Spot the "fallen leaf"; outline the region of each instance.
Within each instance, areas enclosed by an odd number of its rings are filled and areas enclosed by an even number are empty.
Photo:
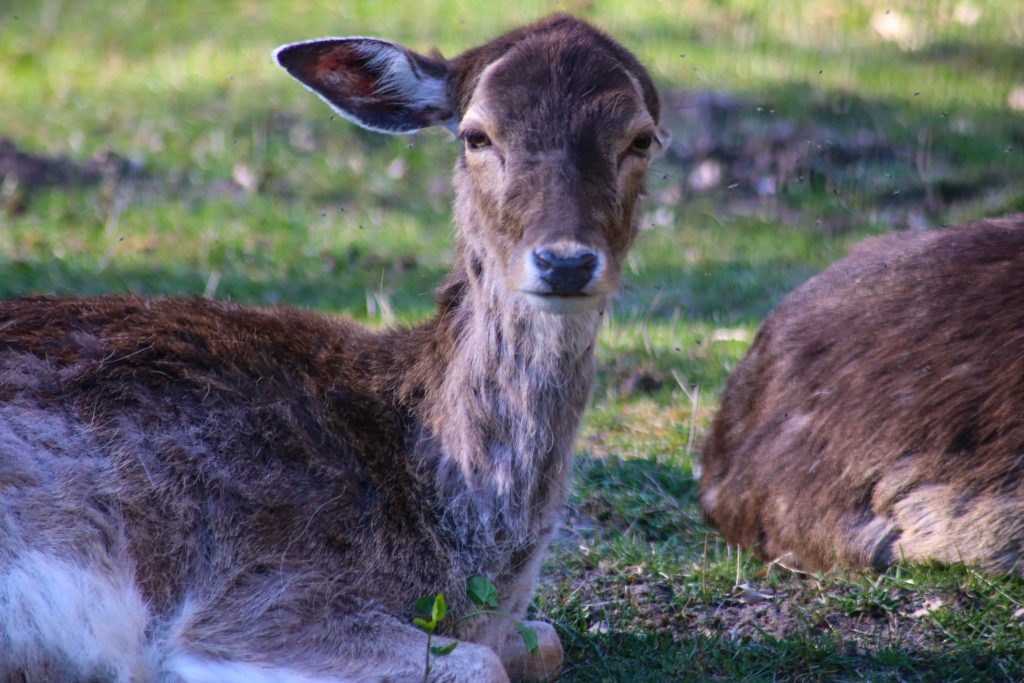
[[[945,605],[941,598],[935,597],[924,600],[926,601],[916,610],[908,615],[907,617],[917,619],[930,615]]]
[[[735,597],[741,602],[745,604],[755,604],[774,598],[772,594],[759,591],[751,587],[749,584],[744,583],[737,586],[738,593]]]

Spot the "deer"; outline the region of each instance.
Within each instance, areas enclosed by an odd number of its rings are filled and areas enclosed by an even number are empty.
[[[748,353],[730,377],[701,454],[700,500],[706,517],[732,543],[797,571],[882,570],[901,562],[973,565],[994,574],[1024,573],[1024,213],[948,229],[874,237],[788,295],[766,319]]]
[[[225,682],[425,681],[427,635],[411,623],[415,599],[441,592],[447,599],[450,626],[434,637],[433,645],[458,647],[432,662],[428,680],[447,683],[556,678],[564,657],[557,633],[550,624],[530,621],[540,645],[532,656],[509,619],[486,615],[453,620],[475,608],[466,595],[466,580],[481,575],[495,584],[503,613],[523,619],[567,492],[575,436],[593,381],[595,337],[639,227],[646,167],[667,138],[650,74],[625,47],[598,29],[566,14],[512,31],[450,59],[372,37],[327,38],[285,45],[273,54],[277,64],[342,116],[369,130],[401,135],[435,125],[453,131],[459,146],[454,174],[455,264],[437,292],[437,314],[422,323],[375,332],[343,319],[282,306],[263,308],[207,299],[113,295],[91,298],[35,296],[0,303],[0,679]]]

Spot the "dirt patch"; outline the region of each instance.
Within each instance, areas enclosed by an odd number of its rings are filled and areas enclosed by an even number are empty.
[[[77,164],[64,156],[50,156],[30,153],[21,149],[9,138],[0,138],[0,178],[8,179],[14,178],[24,187],[29,189],[46,186],[70,186],[94,184],[100,181],[104,175],[118,171],[123,164],[123,160],[117,155],[110,153],[104,153],[82,164]]]
[[[906,134],[907,121],[899,118],[901,113],[883,106],[857,101],[848,113],[837,113],[817,100],[800,105],[807,110],[798,118],[781,113],[772,106],[725,91],[699,90],[669,93],[666,99],[666,118],[674,136],[665,158],[679,179],[672,198],[677,201],[696,196],[708,196],[725,211],[738,214],[763,213],[769,210],[774,219],[785,221],[804,205],[829,218],[819,224],[824,231],[842,230],[867,218],[900,229],[920,229],[939,226],[952,206],[992,198],[1003,188],[1017,187],[1012,172],[993,163],[984,168],[960,157],[955,145],[943,143],[943,136],[959,137],[976,125],[965,119],[952,120],[943,113],[940,124],[922,127],[915,136]],[[903,130],[902,136],[891,137],[891,130]]]
[[[653,395],[659,393],[665,385],[665,379],[662,374],[654,371],[649,371],[642,368],[637,368],[628,374],[618,387],[619,396],[624,397],[628,397],[640,395]]]
[[[673,123],[678,132],[669,151],[672,160],[684,168],[686,184],[691,191],[703,192],[727,189],[734,196],[762,197],[778,195],[790,183],[807,183],[817,188],[833,183],[852,167],[912,161],[913,151],[893,144],[871,129],[863,128],[846,131],[818,123],[806,124],[782,118],[771,107],[758,104],[719,90],[670,93],[667,109],[673,113]]]
[[[97,153],[93,158],[81,163],[77,163],[64,156],[53,156],[28,152],[22,149],[13,141],[7,138],[0,138],[0,194],[5,212],[13,216],[26,210],[32,194],[39,189],[49,187],[76,187],[96,185],[106,182],[116,184],[121,177],[138,174],[140,169],[124,157],[109,151]]]
[[[940,647],[947,637],[930,615],[947,604],[943,599],[898,589],[887,591],[883,597],[865,595],[862,590],[852,586],[824,587],[812,580],[793,580],[781,590],[743,584],[729,599],[688,610],[691,627],[708,636],[720,634],[729,639],[757,642],[801,636],[806,637],[828,636],[839,637],[850,654],[861,654],[885,646],[928,650]]]

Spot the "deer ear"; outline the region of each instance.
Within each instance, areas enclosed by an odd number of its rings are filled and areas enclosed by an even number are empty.
[[[419,55],[399,45],[377,38],[328,38],[281,46],[274,54],[275,62],[326,102],[339,114],[365,128],[384,133],[411,133],[428,126],[439,125],[454,128],[457,124],[454,107],[448,94],[448,67],[445,61]]]

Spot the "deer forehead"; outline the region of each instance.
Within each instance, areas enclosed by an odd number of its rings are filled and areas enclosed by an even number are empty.
[[[655,124],[645,106],[640,84],[615,57],[598,48],[575,45],[529,43],[514,49],[485,67],[477,78],[459,128],[477,127],[509,146],[535,151],[575,144],[596,144],[604,139],[622,137]]]

